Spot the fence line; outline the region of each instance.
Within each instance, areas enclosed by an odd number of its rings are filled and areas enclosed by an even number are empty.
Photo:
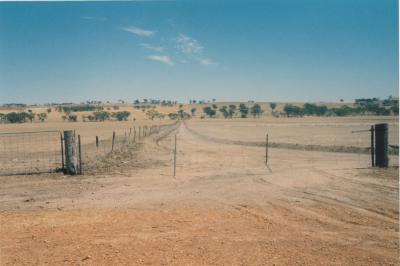
[[[62,142],[62,135],[60,131],[39,131],[35,132],[14,132],[0,133],[0,175],[6,175],[29,174],[61,171],[64,167],[64,162]]]
[[[0,175],[10,175],[31,174],[62,171],[66,171],[64,165],[65,155],[63,133],[60,131],[48,131],[10,132],[0,133]],[[115,133],[108,138],[101,138],[95,134],[93,137],[93,142],[83,143],[78,131],[73,134],[78,137],[75,145],[78,152],[78,173],[87,170],[92,166],[101,166],[103,160],[108,156],[114,152],[126,152],[137,149],[143,142],[145,138],[155,135],[154,140],[157,141],[163,136],[175,128],[178,122],[164,125],[138,126],[132,126],[122,133]]]
[[[315,166],[321,163],[335,162],[331,165],[342,165],[347,160],[353,160],[354,164],[361,168],[371,166],[371,146],[362,146],[370,144],[370,131],[363,135],[357,136],[357,145],[351,146],[344,146],[340,138],[325,139],[334,145],[315,144],[320,142],[322,136],[311,134],[307,136],[305,144],[274,142],[270,134],[268,134],[268,140],[264,134],[264,141],[250,141],[234,139],[224,139],[204,134],[201,129],[195,130],[188,126],[186,122],[183,123],[186,129],[192,134],[204,140],[222,144],[247,146],[252,147],[262,147],[266,149],[265,154],[265,161],[275,160],[273,154],[279,153],[281,155],[284,149],[296,151],[297,159],[301,157],[307,158],[304,164]],[[394,145],[389,145],[388,156],[389,154],[389,166],[398,166],[398,148]],[[231,131],[230,136],[244,138],[248,137],[252,138],[255,136],[248,136]],[[396,143],[393,135],[389,135],[389,143]],[[211,127],[211,132],[218,133],[216,129]],[[276,148],[272,152],[268,152],[268,148]],[[292,135],[296,136],[296,131]],[[266,147],[266,141],[269,145]],[[280,139],[283,139],[280,134]]]

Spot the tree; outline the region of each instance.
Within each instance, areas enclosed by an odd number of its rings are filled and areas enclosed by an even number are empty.
[[[251,114],[255,117],[258,116],[256,117],[260,117],[260,116],[263,112],[263,110],[262,110],[260,105],[256,103],[256,104],[253,105],[250,110]]]
[[[192,108],[191,111],[191,115],[194,116],[195,116],[196,111],[197,109],[196,108]]]
[[[69,116],[68,114],[67,120],[68,118],[68,122],[77,122],[77,115],[71,114]]]
[[[216,104],[212,104],[212,108],[216,110],[217,108],[218,110],[218,106]]]
[[[228,118],[229,116],[229,110],[228,112],[227,106],[223,106],[218,110],[223,114],[224,118]]]
[[[270,105],[271,110],[272,108],[272,111],[273,113],[277,105],[275,102],[271,102]]]
[[[128,117],[130,116],[130,112],[126,111],[122,111],[118,112],[112,113],[112,117],[116,118],[119,121],[127,121]]]
[[[10,112],[12,113],[6,113],[8,114],[4,115],[3,120],[10,123],[23,123],[27,121],[28,120],[32,121],[31,119],[32,113],[20,112],[19,113],[15,112]]]
[[[314,115],[321,116],[326,114],[328,110],[328,108],[324,105],[317,106],[319,105],[309,103],[305,103],[303,106],[303,114],[308,115]]]
[[[230,104],[229,107],[228,114],[229,112],[229,117],[232,118],[236,111],[236,107],[237,109],[236,105],[232,104]]]
[[[37,114],[37,117],[40,122],[44,122],[47,118],[47,114],[45,113],[41,113]]]
[[[146,113],[147,117],[152,120],[155,120],[153,119],[157,117],[161,114],[156,110],[152,109],[153,110],[148,110]]]
[[[247,118],[247,117],[249,110],[249,109],[245,104],[241,103],[239,106],[239,111],[241,114],[241,118]]]
[[[46,111],[48,112],[46,113],[51,113],[52,109],[50,108],[49,107]]]
[[[210,107],[208,106],[203,108],[203,112],[210,117],[210,118],[215,116],[216,115],[216,111]]]
[[[93,113],[94,119],[97,121],[104,121],[109,119],[110,117],[110,113],[105,111],[97,111]]]
[[[301,116],[303,115],[303,111],[301,107],[295,106],[290,104],[286,104],[284,107],[284,111],[288,117],[292,117]]]

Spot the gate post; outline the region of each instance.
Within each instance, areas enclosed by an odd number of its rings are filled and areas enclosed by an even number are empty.
[[[375,165],[379,167],[388,167],[389,163],[388,152],[388,125],[389,124],[386,123],[382,124],[376,124],[375,127]]]
[[[78,174],[78,156],[77,152],[75,136],[74,131],[70,130],[66,130],[68,131],[64,131],[65,159],[65,173],[67,174],[74,175]]]

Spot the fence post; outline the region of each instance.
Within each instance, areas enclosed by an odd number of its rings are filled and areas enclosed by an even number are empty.
[[[138,129],[138,140],[142,139],[141,138],[141,126],[139,126]]]
[[[266,161],[265,162],[267,166],[268,162],[268,134],[266,134],[266,139],[265,154],[265,159]]]
[[[63,135],[60,131],[60,135],[61,151],[62,167],[62,171],[65,171],[64,156],[64,142]]]
[[[174,148],[174,178],[176,175],[176,158],[177,142],[177,138],[175,133],[174,137],[175,135]]]
[[[112,143],[112,147],[111,150],[112,152],[114,148],[115,136],[115,131],[113,131]]]
[[[82,163],[81,148],[81,139],[79,133],[78,136],[78,145],[79,161],[79,174],[82,174],[83,170],[82,172]]]
[[[371,132],[371,163],[373,168],[375,165],[375,160],[374,155],[375,151],[374,144],[374,126],[372,125],[370,130]]]
[[[96,137],[96,148],[98,148],[99,144],[99,139],[97,135]]]
[[[136,143],[136,127],[134,127],[134,133],[133,142]]]
[[[382,124],[375,124],[375,165],[379,167],[388,167],[389,162],[388,153],[388,125],[389,124],[386,123]]]
[[[64,131],[64,135],[65,155],[65,172],[66,174],[75,175],[78,173],[78,161],[76,148],[76,144],[74,131],[70,130],[66,130],[68,131]]]

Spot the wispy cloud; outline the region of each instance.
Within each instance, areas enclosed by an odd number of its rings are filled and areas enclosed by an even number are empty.
[[[203,48],[198,41],[186,35],[182,34],[180,34],[177,38],[176,40],[177,44],[177,48],[182,52],[188,55],[199,54],[203,49]]]
[[[126,27],[122,27],[121,29],[125,31],[129,32],[142,37],[149,37],[154,36],[156,32],[154,31],[142,29],[134,26],[130,26]]]
[[[152,55],[151,55],[146,58],[149,60],[156,61],[164,63],[170,66],[174,66],[175,64],[169,56]]]
[[[140,46],[146,49],[156,52],[160,52],[164,51],[164,47],[158,46],[153,46],[149,44],[145,43],[141,43]]]
[[[104,21],[108,19],[104,17],[92,16],[81,16],[81,19],[96,21]]]
[[[199,63],[205,66],[211,65],[215,63],[209,58],[201,58],[197,60],[199,61]]]
[[[179,34],[179,36],[175,39],[176,43],[176,47],[179,52],[184,55],[187,59],[198,62],[199,63],[204,66],[207,66],[215,64],[212,59],[208,58],[203,55],[204,46],[200,44],[201,43],[197,40],[184,34]]]

